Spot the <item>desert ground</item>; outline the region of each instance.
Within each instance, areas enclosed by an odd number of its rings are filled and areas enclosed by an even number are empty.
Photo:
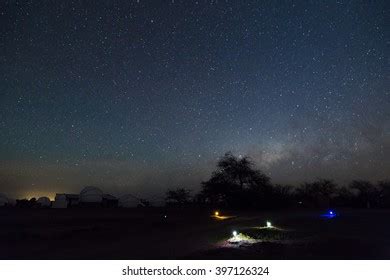
[[[219,217],[214,217],[211,210],[150,208],[124,209],[36,209],[0,208],[0,259],[390,259],[390,210],[367,210],[337,209],[337,216],[332,218],[321,216],[325,210],[294,210],[249,212],[235,211],[220,211]],[[265,228],[266,221],[272,221],[272,228]],[[233,231],[237,231],[237,237],[232,236]]]

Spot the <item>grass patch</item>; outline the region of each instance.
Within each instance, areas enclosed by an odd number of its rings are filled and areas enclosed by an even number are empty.
[[[290,230],[285,230],[273,227],[270,228],[266,227],[252,227],[254,228],[249,228],[241,230],[242,234],[249,237],[249,238],[261,240],[266,241],[272,241],[279,240],[277,241],[287,240],[298,239],[296,238],[303,237],[298,232]]]

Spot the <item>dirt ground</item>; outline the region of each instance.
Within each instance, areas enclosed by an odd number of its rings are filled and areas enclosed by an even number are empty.
[[[390,259],[390,210],[356,210],[346,209],[338,210],[338,216],[331,219],[321,216],[322,211],[312,211],[292,210],[265,212],[220,212],[222,216],[232,216],[227,219],[217,219],[210,216],[210,211],[190,209],[169,210],[161,208],[139,209],[25,209],[5,208],[0,210],[0,259]],[[245,232],[255,228],[264,226],[268,219],[282,234],[275,235],[271,234],[265,238],[259,238],[250,243],[240,242],[229,242],[233,231]]]

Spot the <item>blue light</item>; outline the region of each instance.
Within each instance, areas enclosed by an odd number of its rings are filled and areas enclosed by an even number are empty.
[[[327,212],[321,215],[321,216],[329,219],[333,218],[337,216],[337,213],[333,210],[328,210]]]

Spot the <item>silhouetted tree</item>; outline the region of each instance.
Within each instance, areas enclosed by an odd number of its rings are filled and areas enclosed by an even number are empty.
[[[378,205],[380,200],[380,197],[381,193],[379,189],[371,183],[367,181],[359,180],[355,180],[350,183],[349,187],[358,191],[358,201],[361,207],[362,206],[368,208],[374,207]]]
[[[151,205],[149,201],[145,199],[140,199],[140,205],[139,203],[138,207],[150,207]]]
[[[351,189],[344,186],[336,190],[336,194],[334,199],[335,203],[335,206],[344,207],[351,207],[355,206],[356,196],[352,193]]]
[[[212,172],[210,179],[201,183],[202,187],[201,192],[194,197],[194,202],[198,204],[203,204],[222,207],[247,208],[280,208],[293,206],[314,207],[328,207],[333,206],[346,207],[390,207],[390,181],[381,181],[376,186],[366,181],[354,181],[346,187],[342,187],[338,188],[337,184],[332,180],[326,179],[318,179],[312,182],[305,182],[297,188],[287,185],[272,185],[269,177],[256,168],[254,162],[248,157],[236,157],[230,151],[218,160],[216,170]]]
[[[189,203],[191,198],[190,191],[183,188],[177,188],[179,189],[171,190],[171,189],[166,192],[166,203],[169,205],[184,205]]]
[[[277,184],[273,187],[272,192],[272,200],[271,198],[273,208],[282,208],[289,207],[293,205],[294,205],[294,192],[293,194],[294,187],[290,185],[283,185]]]
[[[384,207],[389,208],[390,206],[390,181],[379,181],[378,183],[378,187],[381,193],[380,198],[381,202],[381,206]]]
[[[17,199],[16,202],[16,207],[23,208],[34,208],[38,207],[36,198],[31,198],[30,200],[26,199]]]
[[[334,195],[336,190],[337,185],[331,180],[325,179],[319,179],[311,183],[306,182],[302,184],[296,191],[296,195],[299,201],[302,201],[303,205],[307,207],[320,207],[318,206],[326,207],[330,206],[331,202],[332,195]]]
[[[217,163],[217,170],[212,173],[211,178],[207,181],[202,183],[202,189],[201,196],[209,203],[214,205],[218,204],[226,206],[241,207],[245,206],[247,207],[260,206],[265,201],[264,196],[267,194],[272,192],[272,187],[270,183],[270,178],[255,168],[253,161],[248,157],[237,157],[228,151]]]

